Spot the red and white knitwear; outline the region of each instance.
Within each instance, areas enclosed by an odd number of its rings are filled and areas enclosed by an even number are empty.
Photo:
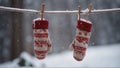
[[[74,60],[81,61],[82,61],[85,56],[87,47],[89,42],[91,31],[92,27],[92,23],[83,19],[79,20],[77,22],[76,30],[76,34],[75,38],[70,46],[73,50],[73,57],[76,59]]]
[[[34,43],[34,50],[35,56],[39,59],[44,59],[48,53],[51,49],[51,44],[49,36],[48,27],[49,24],[47,20],[41,20],[41,18],[37,18],[36,20],[35,18],[33,25],[32,24],[33,29]]]

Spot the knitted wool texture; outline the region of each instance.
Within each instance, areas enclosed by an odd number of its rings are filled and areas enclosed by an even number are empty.
[[[33,25],[32,24],[33,30],[34,44],[34,50],[35,56],[39,59],[44,59],[48,53],[49,51],[50,53],[51,48],[51,44],[49,36],[48,27],[49,24],[47,20],[41,20],[41,18],[37,18],[36,20],[35,18]]]
[[[92,27],[92,23],[83,19],[79,20],[78,20],[76,28],[76,34],[75,38],[72,43],[71,42],[70,48],[73,49],[73,55],[74,59],[78,61],[82,61],[85,56],[87,47],[89,42],[91,31]]]

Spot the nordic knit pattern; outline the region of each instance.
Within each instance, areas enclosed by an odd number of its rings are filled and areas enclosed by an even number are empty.
[[[75,38],[70,46],[73,50],[73,55],[74,59],[78,61],[82,61],[85,56],[86,52],[86,49],[88,45],[90,37],[92,25],[92,23],[88,21],[86,21],[83,19],[79,20],[78,20],[76,32],[76,34]]]
[[[33,30],[34,42],[34,50],[35,56],[39,59],[44,59],[48,53],[51,49],[51,43],[49,38],[48,27],[48,21],[46,20],[42,20],[39,18],[38,18],[34,20],[33,26]]]

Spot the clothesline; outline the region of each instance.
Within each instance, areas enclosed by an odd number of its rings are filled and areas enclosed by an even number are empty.
[[[31,9],[26,9],[14,8],[8,7],[0,6],[0,12],[1,10],[5,11],[18,12],[29,12],[36,13],[40,13],[40,11]],[[72,10],[74,11],[66,10],[64,11],[44,11],[45,14],[73,14],[71,13],[77,14],[78,12],[78,10]],[[96,9],[92,10],[91,11],[92,14],[95,13],[108,12],[112,12],[119,11],[120,13],[120,8],[114,8],[110,9],[104,9],[94,10]],[[81,14],[86,14],[88,11],[88,9],[84,10],[81,10]]]

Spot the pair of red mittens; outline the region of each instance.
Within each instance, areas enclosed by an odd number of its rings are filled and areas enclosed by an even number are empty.
[[[34,20],[33,26],[34,42],[34,50],[35,56],[39,59],[44,59],[48,53],[51,49],[51,45],[49,37],[48,29],[48,25],[49,25],[47,20],[42,20],[39,18],[38,18]],[[78,61],[82,61],[85,56],[87,47],[89,42],[91,31],[92,27],[92,23],[83,19],[79,20],[78,19],[77,25],[76,34],[75,38],[70,46],[73,50],[73,57]]]
[[[47,20],[41,20],[41,18],[38,18],[34,20],[32,27],[33,27],[33,31],[34,43],[34,50],[35,56],[39,59],[44,59],[49,52],[50,52],[51,48],[51,44],[49,36],[48,28],[49,24]]]
[[[89,42],[91,31],[92,27],[92,23],[83,19],[79,20],[77,22],[76,30],[76,34],[75,38],[72,43],[71,42],[70,48],[73,49],[73,55],[74,59],[78,61],[82,61],[84,59],[86,52],[87,47]]]

